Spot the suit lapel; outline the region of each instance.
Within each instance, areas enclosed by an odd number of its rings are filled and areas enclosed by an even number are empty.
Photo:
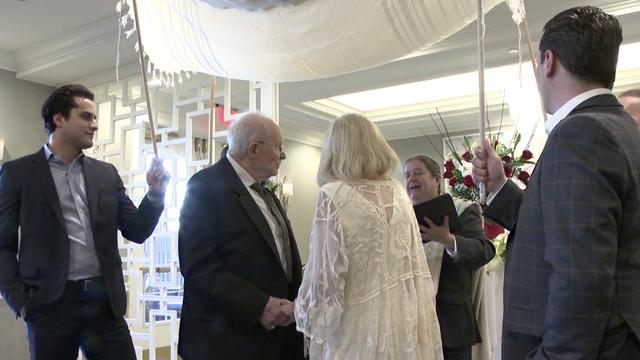
[[[46,196],[60,224],[64,225],[60,204],[54,181],[49,166],[48,161],[45,156],[44,150],[42,150],[33,155],[33,168],[35,176],[39,179]]]
[[[85,187],[87,194],[87,199],[89,208],[91,223],[91,228],[94,229],[95,227],[95,221],[97,212],[98,198],[98,184],[99,178],[96,173],[95,163],[94,165],[93,159],[85,156],[82,160],[83,162],[83,171],[85,183]]]
[[[258,207],[255,201],[252,197],[227,159],[223,158],[221,161],[228,178],[231,187],[238,197],[239,202],[249,218],[257,228],[273,253],[279,261],[280,258],[272,232],[264,216]]]

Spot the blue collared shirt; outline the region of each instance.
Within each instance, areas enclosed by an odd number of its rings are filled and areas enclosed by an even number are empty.
[[[88,203],[83,168],[84,153],[80,153],[69,166],[45,144],[44,150],[55,185],[69,242],[69,262],[67,280],[74,280],[84,279],[101,275],[100,264],[96,253]]]

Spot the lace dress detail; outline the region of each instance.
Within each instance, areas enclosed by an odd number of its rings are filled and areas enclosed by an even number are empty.
[[[442,359],[441,339],[435,308],[435,295],[412,205],[401,184],[395,180],[380,181],[367,181],[356,184],[334,182],[323,185],[320,190],[312,229],[310,256],[295,305],[295,316],[298,330],[310,338],[310,359],[384,359],[419,360]]]

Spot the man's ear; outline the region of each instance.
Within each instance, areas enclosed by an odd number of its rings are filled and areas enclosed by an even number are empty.
[[[557,63],[555,62],[559,61],[555,54],[552,50],[546,50],[543,55],[543,62],[539,65],[542,66],[544,75],[548,78],[553,76],[557,71]]]
[[[56,128],[61,127],[62,127],[66,119],[64,117],[61,113],[57,113],[55,114],[54,114],[52,119],[54,124],[56,125]]]
[[[254,142],[250,144],[248,148],[248,153],[251,158],[257,154],[257,150],[258,144]]]

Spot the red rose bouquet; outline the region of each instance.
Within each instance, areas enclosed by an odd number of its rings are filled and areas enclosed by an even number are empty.
[[[444,164],[444,170],[443,177],[450,187],[449,191],[453,197],[479,202],[479,191],[477,186],[473,181],[471,174],[471,162],[474,158],[473,151],[474,148],[468,138],[464,136],[464,147],[465,151],[461,156],[453,150],[448,156]],[[533,157],[532,151],[526,149],[520,152],[516,152],[516,148],[521,139],[521,135],[517,131],[511,140],[510,144],[506,145],[499,141],[497,136],[491,137],[491,141],[498,154],[502,160],[504,171],[506,176],[521,183],[526,187],[531,173],[527,171],[531,165],[536,163],[532,161]]]

